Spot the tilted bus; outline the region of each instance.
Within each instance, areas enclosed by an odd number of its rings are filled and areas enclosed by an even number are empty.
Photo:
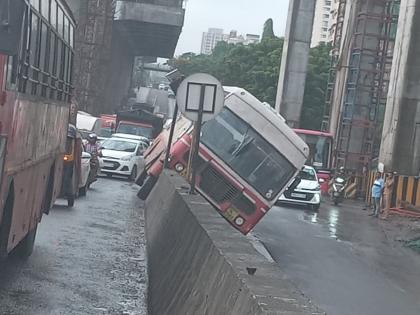
[[[199,164],[197,174],[197,190],[236,228],[246,235],[254,227],[276,202],[287,186],[300,170],[307,159],[309,152],[308,147],[300,137],[287,126],[284,119],[270,107],[265,105],[245,90],[238,88],[231,88],[225,87],[225,105],[221,113],[211,120],[203,124],[199,154]],[[168,130],[166,129],[155,141],[146,154],[146,168],[139,178],[139,183],[143,185],[139,193],[140,197],[146,197],[152,188],[162,170],[163,159],[165,147],[168,141]],[[192,129],[185,118],[181,117],[177,123],[180,127],[176,131],[173,145],[171,149],[169,167],[184,175],[186,171],[191,144],[191,135]]]
[[[60,190],[63,158],[65,149],[71,94],[74,34],[75,21],[65,0],[0,0],[0,187],[0,257],[5,258],[13,249],[22,257],[28,257],[32,251],[38,224],[41,220],[42,214],[48,212]]]

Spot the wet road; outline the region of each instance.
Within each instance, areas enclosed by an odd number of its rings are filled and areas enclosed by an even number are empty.
[[[28,262],[22,263],[11,260],[0,266],[0,314],[17,315],[100,314],[137,315],[146,314],[145,299],[146,280],[145,271],[145,250],[142,212],[136,197],[136,186],[123,180],[100,179],[88,193],[87,197],[78,199],[73,209],[58,205],[54,207],[49,216],[45,216],[38,230],[35,250]],[[57,203],[64,205],[64,200]]]
[[[292,207],[277,207],[272,209],[256,229],[255,233],[288,276],[304,294],[329,315],[420,315],[420,255],[404,248],[393,239],[389,237],[391,228],[389,224],[367,216],[367,212],[362,210],[360,205],[348,204],[344,206],[336,207],[325,202],[318,215],[301,209]]]

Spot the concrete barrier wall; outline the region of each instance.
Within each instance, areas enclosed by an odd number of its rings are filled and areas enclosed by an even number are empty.
[[[279,314],[289,315],[306,314],[322,314],[304,298],[285,278],[278,266],[270,262],[256,251],[246,237],[235,230],[199,195],[191,196],[187,194],[188,186],[182,178],[173,173],[166,172],[162,176],[146,202],[146,229],[148,256],[149,284],[149,315],[223,315],[227,314],[238,315]],[[247,268],[257,268],[254,275],[250,275]]]

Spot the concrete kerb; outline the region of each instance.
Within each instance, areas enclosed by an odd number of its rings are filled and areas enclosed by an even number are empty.
[[[173,173],[165,171],[146,203],[146,231],[149,271],[149,315],[172,315],[231,314],[235,315],[280,314],[324,314],[309,302],[287,279],[278,266],[259,254],[248,239],[234,229],[199,195],[189,196],[181,187],[186,186],[185,181]],[[254,267],[256,273],[251,275]]]

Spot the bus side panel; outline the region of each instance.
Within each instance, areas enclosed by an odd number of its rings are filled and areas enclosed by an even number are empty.
[[[5,91],[5,67],[7,60],[6,56],[0,54],[0,132],[0,136],[7,140],[7,132],[10,128],[12,111],[12,106],[9,104],[2,104],[4,100],[3,98]],[[4,206],[6,199],[6,194],[9,188],[10,181],[3,173],[0,173],[0,224],[3,217],[3,212]],[[2,153],[5,154],[5,152]],[[1,172],[1,167],[0,171]]]
[[[53,202],[60,189],[58,189],[61,176],[61,161],[65,148],[65,142],[68,124],[68,106],[30,100],[19,94],[18,100],[7,106],[13,106],[12,122],[9,130],[7,152],[5,164],[5,175],[14,179],[15,202],[13,209],[12,226],[9,238],[9,250],[15,247],[38,222],[41,218],[42,212],[42,204],[47,191],[51,168],[55,166],[54,179]],[[12,102],[14,94],[10,93],[7,98]]]

